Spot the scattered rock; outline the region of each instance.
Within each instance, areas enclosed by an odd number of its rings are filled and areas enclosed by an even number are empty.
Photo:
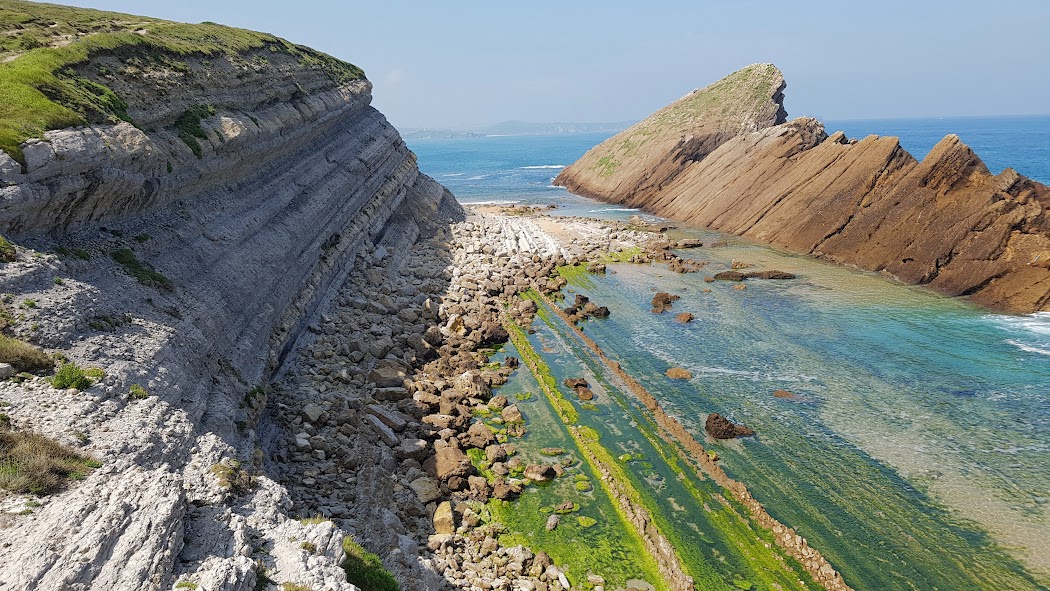
[[[695,317],[692,313],[686,312],[678,313],[675,318],[677,322],[682,323],[689,323],[693,321]]]
[[[652,312],[659,314],[671,310],[673,302],[679,300],[680,296],[671,294],[664,292],[657,292],[651,300]]]
[[[673,367],[666,370],[665,374],[667,378],[674,379],[685,379],[687,380],[692,378],[691,372],[682,368]]]
[[[705,429],[709,435],[716,439],[728,439],[751,436],[755,434],[753,430],[743,425],[734,423],[716,412],[708,415],[705,424]]]

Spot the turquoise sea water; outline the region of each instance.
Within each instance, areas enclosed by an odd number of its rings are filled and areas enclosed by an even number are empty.
[[[724,469],[748,486],[774,516],[795,528],[824,553],[856,589],[1040,589],[1050,580],[1050,314],[1015,316],[993,314],[925,290],[731,238],[727,247],[683,251],[683,255],[706,261],[712,273],[737,260],[796,273],[796,281],[749,282],[745,291],[703,282],[703,274],[676,275],[659,266],[613,265],[609,274],[580,289],[613,312],[608,320],[588,323],[585,329],[702,441],[702,420],[708,412],[719,412],[756,429],[756,438],[708,444],[722,456]],[[465,202],[504,201],[559,204],[562,214],[623,218],[637,213],[576,197],[550,185],[551,178],[606,134],[417,141],[413,145],[423,170],[445,184]],[[870,133],[901,135],[904,146],[920,158],[947,132],[957,133],[997,172],[1008,165],[1037,180],[1050,181],[1050,117],[1035,118],[852,122],[828,125],[858,138]],[[648,303],[654,290],[680,294],[673,310],[693,312],[697,320],[686,326],[650,313]],[[669,381],[662,374],[670,366],[685,367],[695,376],[689,381]],[[777,388],[795,393],[795,400],[773,397]]]

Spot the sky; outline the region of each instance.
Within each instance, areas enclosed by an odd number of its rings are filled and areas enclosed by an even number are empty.
[[[513,120],[536,122],[612,122],[639,119],[683,95],[753,62],[773,62],[784,72],[787,82],[786,107],[790,117],[808,115],[827,120],[1040,114],[1050,114],[1050,3],[1046,0],[955,1],[885,0],[878,2],[784,0],[680,1],[468,1],[182,0],[64,0],[69,4],[191,22],[211,21],[267,32],[319,49],[362,67],[374,85],[374,105],[398,127],[466,128]]]

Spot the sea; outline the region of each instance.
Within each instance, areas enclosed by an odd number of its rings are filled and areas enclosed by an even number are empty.
[[[754,428],[756,438],[705,444],[719,453],[724,470],[747,485],[773,516],[795,528],[828,558],[855,589],[1046,589],[1050,578],[1050,313],[1011,315],[991,313],[967,302],[898,283],[872,273],[840,267],[729,236],[679,225],[677,234],[727,242],[725,247],[684,250],[679,254],[703,261],[713,273],[737,261],[794,273],[798,280],[749,282],[743,292],[703,281],[703,273],[678,275],[658,266],[610,265],[610,273],[576,289],[613,311],[607,320],[588,322],[586,331],[703,442],[703,416],[715,411]],[[555,204],[554,214],[621,220],[645,213],[575,196],[551,184],[555,174],[612,133],[410,140],[422,170],[449,188],[464,203]],[[920,160],[946,133],[958,134],[996,174],[1008,166],[1040,182],[1050,183],[1050,116],[828,122],[827,131],[841,130],[858,139],[871,134],[899,136],[903,146]],[[652,315],[647,304],[654,290],[681,295],[673,310],[693,312],[695,321],[682,326],[670,315]],[[663,372],[672,365],[692,372],[691,380],[668,380]]]

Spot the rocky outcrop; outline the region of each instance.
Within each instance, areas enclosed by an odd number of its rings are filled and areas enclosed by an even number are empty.
[[[886,273],[907,283],[924,284],[945,294],[970,296],[975,302],[999,309],[1028,312],[1050,309],[1050,221],[1046,214],[1050,188],[1007,169],[994,176],[977,156],[953,134],[946,137],[920,162],[903,149],[896,138],[871,136],[858,141],[837,132],[828,136],[820,122],[805,117],[774,126],[765,116],[753,118],[753,128],[724,141],[701,157],[684,161],[676,150],[665,148],[662,155],[633,156],[631,162],[661,181],[649,189],[605,184],[600,173],[589,168],[592,153],[564,171],[556,181],[582,194],[761,241],[843,264]],[[709,115],[701,112],[689,125],[699,127]],[[675,175],[663,174],[664,167],[674,167]]]
[[[784,77],[773,64],[753,64],[702,89],[695,90],[592,149],[556,177],[554,183],[566,187],[572,192],[599,199],[628,196],[641,199],[651,198],[659,194],[662,187],[674,180],[694,162],[701,160],[724,142],[740,134],[761,129],[784,122],[787,116],[783,108]]]
[[[32,314],[35,342],[83,364],[105,369],[104,381],[74,398],[39,381],[3,385],[15,422],[84,448],[104,465],[26,518],[17,518],[0,530],[0,587],[16,589],[168,589],[182,576],[207,589],[254,589],[261,567],[275,580],[301,583],[315,588],[352,589],[340,567],[342,534],[330,526],[299,522],[285,489],[266,477],[267,401],[262,389],[301,340],[310,338],[319,312],[358,261],[374,265],[462,214],[449,192],[417,170],[415,158],[383,116],[370,106],[372,85],[366,80],[334,80],[323,68],[265,48],[179,56],[180,67],[134,74],[127,61],[140,56],[128,47],[93,55],[77,68],[115,90],[138,126],[122,123],[50,131],[21,145],[25,165],[0,152],[0,225],[4,234],[42,254],[33,257],[22,247],[17,260],[0,267],[0,290],[35,298],[41,305]],[[159,289],[137,281],[109,255],[128,248],[147,270],[165,277],[171,289]],[[217,481],[212,466],[233,462],[254,474],[250,491],[232,491]],[[191,142],[180,136],[179,122],[194,104],[214,107],[199,120],[200,134]],[[125,395],[131,383],[144,384],[151,396],[133,403]],[[386,416],[368,414],[371,429],[395,432]],[[96,318],[125,318],[129,322],[100,331]],[[324,419],[313,407],[303,414],[308,422]],[[397,374],[386,367],[383,380],[396,381]],[[295,438],[309,449],[310,433]],[[317,553],[305,554],[299,545],[308,543]]]

